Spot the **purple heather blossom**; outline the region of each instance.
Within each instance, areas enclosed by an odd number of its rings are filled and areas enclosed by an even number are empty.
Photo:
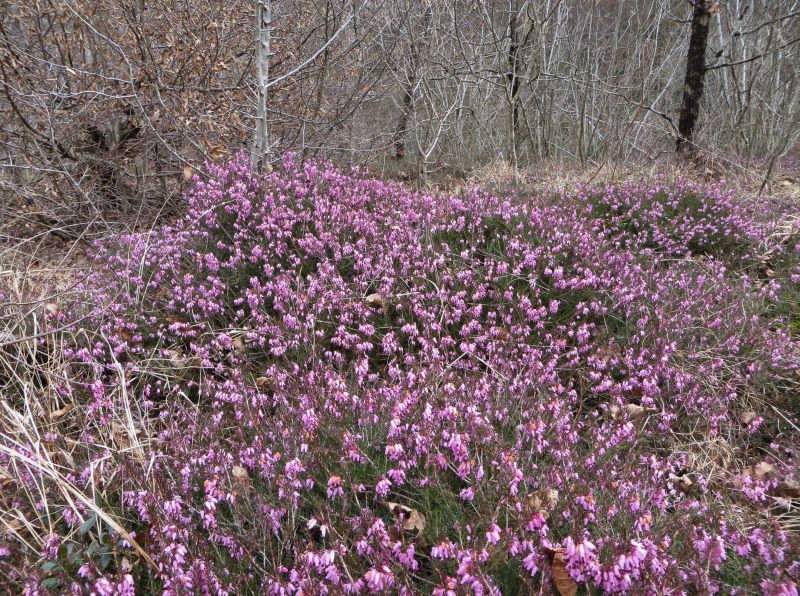
[[[768,407],[744,426],[738,416],[755,403],[776,404],[795,389],[800,350],[784,305],[800,278],[800,244],[775,239],[776,224],[753,199],[723,187],[679,181],[561,190],[556,197],[496,197],[471,186],[452,196],[419,192],[315,161],[301,164],[289,155],[270,174],[255,173],[244,158],[208,167],[187,195],[187,211],[174,225],[97,245],[98,269],[83,281],[84,298],[71,308],[84,325],[64,353],[63,381],[52,398],[75,404],[85,428],[49,426],[46,441],[71,454],[69,483],[89,495],[108,495],[119,486],[121,498],[108,504],[156,564],[147,572],[133,545],[114,536],[114,550],[170,593],[340,594],[419,593],[421,575],[436,595],[498,594],[509,564],[518,566],[521,592],[548,592],[552,551],[563,549],[568,574],[594,591],[608,593],[707,593],[723,584],[728,566],[763,594],[797,594],[796,545],[774,517],[763,513],[785,479],[798,476],[798,444]],[[33,558],[0,541],[1,565],[30,570],[32,594],[45,577],[39,560],[57,561],[62,543],[85,554],[105,522],[82,534],[88,513],[83,503],[25,506],[23,496],[49,481],[33,468],[20,472],[19,495],[9,497],[10,509],[57,530]],[[135,574],[87,555],[76,576],[61,578],[78,593],[133,594]],[[734,460],[757,464],[754,454],[768,450],[773,471],[762,479],[709,459],[705,469],[691,446],[711,447],[742,445]],[[758,270],[764,253],[786,261],[779,278],[765,280]],[[39,462],[43,446],[8,443],[7,449]],[[417,511],[416,524],[388,508],[389,501]],[[119,433],[133,414],[138,442]],[[107,437],[145,449],[110,447]]]

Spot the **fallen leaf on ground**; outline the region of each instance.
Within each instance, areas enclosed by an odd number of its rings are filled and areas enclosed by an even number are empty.
[[[524,507],[528,513],[540,513],[546,520],[558,503],[559,495],[559,491],[552,489],[542,489],[529,494],[524,500]]]
[[[693,484],[693,483],[689,476],[684,474],[676,478],[676,483],[677,487],[684,491],[684,492],[689,490]]]
[[[74,404],[69,403],[62,408],[58,410],[51,412],[49,416],[50,420],[54,422],[60,419],[68,413],[74,408]]]
[[[365,303],[370,306],[377,308],[385,309],[386,303],[384,297],[379,293],[374,293],[369,295],[365,299]]]
[[[800,483],[796,480],[787,478],[781,481],[777,487],[776,492],[779,496],[792,499],[795,498],[800,498]]]
[[[578,585],[571,577],[566,569],[566,561],[563,548],[548,549],[552,557],[551,564],[551,569],[553,578],[556,588],[561,596],[576,596]]]
[[[237,484],[244,486],[248,485],[250,481],[249,475],[247,471],[244,467],[238,466],[233,466],[231,471],[234,479]]]
[[[746,426],[750,424],[757,416],[756,412],[751,411],[747,411],[740,414],[739,420],[742,424]]]
[[[258,390],[263,393],[268,390],[272,387],[273,380],[271,377],[263,376],[257,378],[255,382]]]
[[[761,462],[755,465],[754,470],[754,475],[756,479],[761,481],[771,479],[775,474],[776,470],[775,466],[767,462]]]
[[[640,405],[634,404],[627,404],[624,409],[627,414],[633,419],[636,419],[645,416],[648,410]]]
[[[115,442],[120,450],[124,450],[129,449],[131,445],[127,430],[124,426],[116,422],[112,422],[112,432],[113,438]]]
[[[609,409],[609,412],[613,420],[618,421],[622,420],[627,416],[631,419],[638,419],[644,417],[652,409],[643,407],[643,406],[636,404],[626,404],[623,408],[613,404]]]
[[[232,345],[234,350],[238,353],[242,354],[246,352],[246,345],[244,339],[240,336],[236,336],[232,341]]]
[[[403,529],[408,531],[415,530],[422,532],[426,525],[426,518],[416,510],[401,504],[392,502],[385,503],[396,517],[404,516]]]

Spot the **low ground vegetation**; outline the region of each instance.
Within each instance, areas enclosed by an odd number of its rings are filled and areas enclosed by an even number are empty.
[[[186,215],[174,225],[98,245],[95,265],[69,303],[40,309],[29,340],[5,333],[0,381],[4,397],[0,460],[3,535],[0,539],[0,572],[5,584],[38,593],[215,593],[325,594],[734,593],[796,594],[800,430],[800,223],[788,205],[741,195],[723,186],[678,181],[591,187],[531,196],[494,196],[472,187],[450,196],[421,193],[317,162],[300,165],[289,155],[273,174],[256,175],[243,160],[208,168],[194,183]]]

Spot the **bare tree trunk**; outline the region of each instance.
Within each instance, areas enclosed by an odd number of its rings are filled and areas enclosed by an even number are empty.
[[[691,27],[691,34],[688,51],[683,100],[679,120],[679,135],[676,146],[677,152],[681,155],[689,157],[696,155],[696,147],[693,141],[696,122],[698,118],[706,71],[706,63],[705,59],[711,19],[712,0],[694,0]]]
[[[518,29],[518,13],[515,9],[510,15],[509,26],[509,46],[507,58],[509,70],[506,75],[508,83],[509,105],[509,130],[510,136],[509,159],[511,163],[514,180],[517,181],[519,176],[519,162],[517,149],[519,140],[520,132],[519,98],[521,79],[519,54],[520,44]]]
[[[251,153],[251,162],[254,167],[263,170],[269,166],[270,144],[267,116],[267,107],[269,72],[270,30],[272,19],[272,11],[271,0],[257,0],[257,18],[256,81],[258,93],[256,112],[256,124]]]
[[[409,44],[409,70],[407,79],[404,83],[401,112],[398,119],[393,136],[394,154],[395,160],[402,160],[406,154],[406,140],[409,119],[414,110],[414,101],[418,79],[418,72],[420,56],[420,46],[424,45],[427,32],[432,16],[432,8],[428,4],[423,15],[421,32],[415,31],[414,21],[410,19],[408,28]]]
[[[406,152],[405,139],[408,129],[408,122],[413,106],[413,95],[416,84],[416,77],[414,72],[413,59],[412,54],[412,70],[409,79],[403,89],[403,94],[401,112],[398,119],[393,137],[395,155],[394,156],[396,160],[402,160],[405,156]]]

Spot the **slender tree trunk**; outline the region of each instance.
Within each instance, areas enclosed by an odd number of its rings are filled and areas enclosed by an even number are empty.
[[[332,29],[336,29],[335,24],[335,15],[331,20],[331,4],[329,0],[324,9],[324,32],[325,48],[322,54],[322,62],[318,79],[314,102],[311,112],[313,120],[318,121],[322,110],[323,99],[325,95],[325,86],[328,73],[329,55],[329,50],[328,46]],[[309,154],[310,150],[304,140],[302,148],[302,159],[305,160]]]
[[[403,90],[403,94],[401,112],[398,119],[393,137],[395,156],[395,160],[401,160],[405,157],[406,151],[405,139],[408,128],[408,122],[413,106],[413,91],[416,85],[416,80],[413,56],[412,51],[412,70],[409,78]]]
[[[511,14],[509,24],[509,34],[510,40],[507,58],[509,70],[507,74],[509,101],[509,126],[510,140],[509,157],[512,167],[514,181],[518,179],[519,171],[518,154],[517,149],[520,132],[519,98],[521,81],[521,75],[519,67],[519,52],[518,15],[516,11]]]
[[[256,0],[257,4],[257,37],[256,60],[257,92],[256,123],[251,154],[251,162],[254,167],[262,170],[268,168],[270,153],[270,143],[267,116],[267,107],[269,72],[270,32],[272,17],[272,11],[271,0]]]
[[[405,157],[406,151],[405,141],[408,130],[408,121],[414,109],[414,97],[418,79],[419,46],[423,45],[432,16],[432,10],[429,5],[425,10],[422,23],[422,31],[418,34],[414,31],[413,20],[409,24],[409,74],[406,83],[403,88],[402,108],[393,135],[393,141],[396,160],[401,160]],[[419,42],[415,41],[415,35],[419,35]]]
[[[676,146],[678,154],[689,157],[696,155],[696,147],[694,143],[694,133],[702,98],[706,68],[705,58],[709,33],[713,2],[712,0],[694,0],[691,27],[691,34],[688,51],[683,100],[679,120],[679,135]]]

